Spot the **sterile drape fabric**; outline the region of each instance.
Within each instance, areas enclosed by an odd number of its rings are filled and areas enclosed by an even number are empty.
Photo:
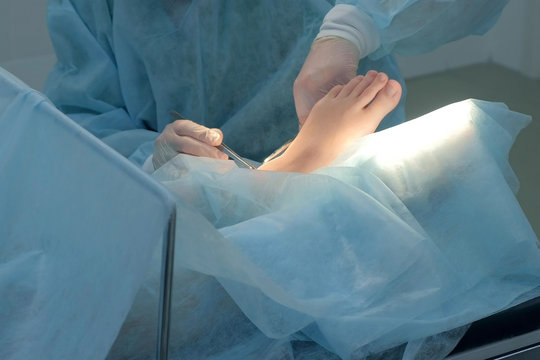
[[[470,100],[453,104],[406,123],[362,138],[340,156],[333,164],[310,175],[256,171],[238,168],[233,162],[179,155],[152,175],[178,196],[178,224],[172,341],[174,358],[247,359],[373,359],[442,359],[464,334],[467,324],[538,295],[540,280],[540,253],[534,233],[515,198],[518,182],[507,161],[508,152],[519,130],[529,122],[531,117],[510,111],[504,104]],[[128,319],[110,357],[119,358],[130,348],[130,356],[142,355],[144,311],[139,307]],[[152,298],[151,285],[140,294],[141,302]]]
[[[43,95],[29,88],[0,67],[0,360],[42,359],[47,360],[70,359],[88,360],[103,359],[107,354],[122,325],[152,261],[151,255],[161,241],[174,204],[164,189],[128,161],[57,110]],[[157,302],[152,308],[157,317]]]
[[[468,323],[537,296],[540,283],[540,256],[535,235],[514,196],[519,184],[506,159],[517,133],[530,121],[530,117],[510,111],[504,104],[469,100],[440,109],[423,117],[360,139],[332,164],[309,175],[245,170],[231,162],[179,155],[152,175],[175,195],[178,212],[170,345],[172,358],[221,359],[405,359],[444,358],[463,334]],[[2,72],[0,123],[7,141],[2,141],[2,166],[7,169],[3,191],[1,255],[0,341],[3,358],[102,358],[108,351],[108,359],[150,359],[155,353],[160,264],[159,219],[154,211],[143,220],[137,218],[139,198],[130,205],[115,202],[115,193],[127,191],[127,181],[103,198],[95,195],[111,181],[116,163],[98,165],[72,150],[54,168],[41,157],[51,158],[60,153],[66,141],[78,150],[80,138],[50,131],[47,121],[70,121],[39,94]],[[104,236],[109,228],[117,235],[114,241]],[[45,216],[33,216],[40,209],[48,209]],[[84,216],[75,215],[76,204]],[[90,220],[103,218],[97,226]]]

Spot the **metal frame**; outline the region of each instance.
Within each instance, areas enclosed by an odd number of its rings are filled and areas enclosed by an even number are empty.
[[[536,353],[538,350],[540,338],[540,329],[535,331],[511,338],[506,339],[493,343],[482,346],[460,353],[447,357],[446,360],[473,360],[496,359],[509,359],[519,354],[523,354],[527,352]]]
[[[171,313],[170,315],[172,292],[172,285],[174,265],[174,256],[176,221],[176,209],[173,208],[163,240],[162,261],[159,311],[158,318],[158,335],[156,349],[156,360],[168,360],[170,321]]]

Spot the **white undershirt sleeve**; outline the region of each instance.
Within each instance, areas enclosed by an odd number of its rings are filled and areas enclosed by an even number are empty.
[[[380,38],[378,30],[372,20],[370,16],[363,12],[353,5],[343,4],[338,4],[331,9],[325,17],[321,26],[320,31],[316,38],[331,36],[339,37],[351,41],[360,51],[361,57],[365,57],[379,48],[380,44]]]

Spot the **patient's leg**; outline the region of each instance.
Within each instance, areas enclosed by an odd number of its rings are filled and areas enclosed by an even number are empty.
[[[280,157],[262,165],[259,169],[264,170],[302,172],[308,173],[318,168],[329,165],[342,151],[354,141],[361,137],[374,132],[377,127],[384,117],[395,108],[401,98],[401,86],[397,81],[388,79],[387,74],[370,71],[364,76],[357,76],[345,85],[340,85],[335,87],[315,105],[298,135],[284,154]]]

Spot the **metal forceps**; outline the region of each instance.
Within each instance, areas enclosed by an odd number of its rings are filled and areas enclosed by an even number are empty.
[[[280,156],[287,150],[294,139],[295,138],[293,138],[289,140],[276,150],[270,155],[264,159],[263,164],[268,162],[279,157]]]
[[[252,170],[257,168],[250,164],[242,158],[235,152],[229,147],[222,142],[222,144],[216,147],[221,151],[222,151],[228,155],[231,158],[237,162],[241,166]],[[170,115],[176,119],[186,119],[181,114],[174,110],[170,110]]]

